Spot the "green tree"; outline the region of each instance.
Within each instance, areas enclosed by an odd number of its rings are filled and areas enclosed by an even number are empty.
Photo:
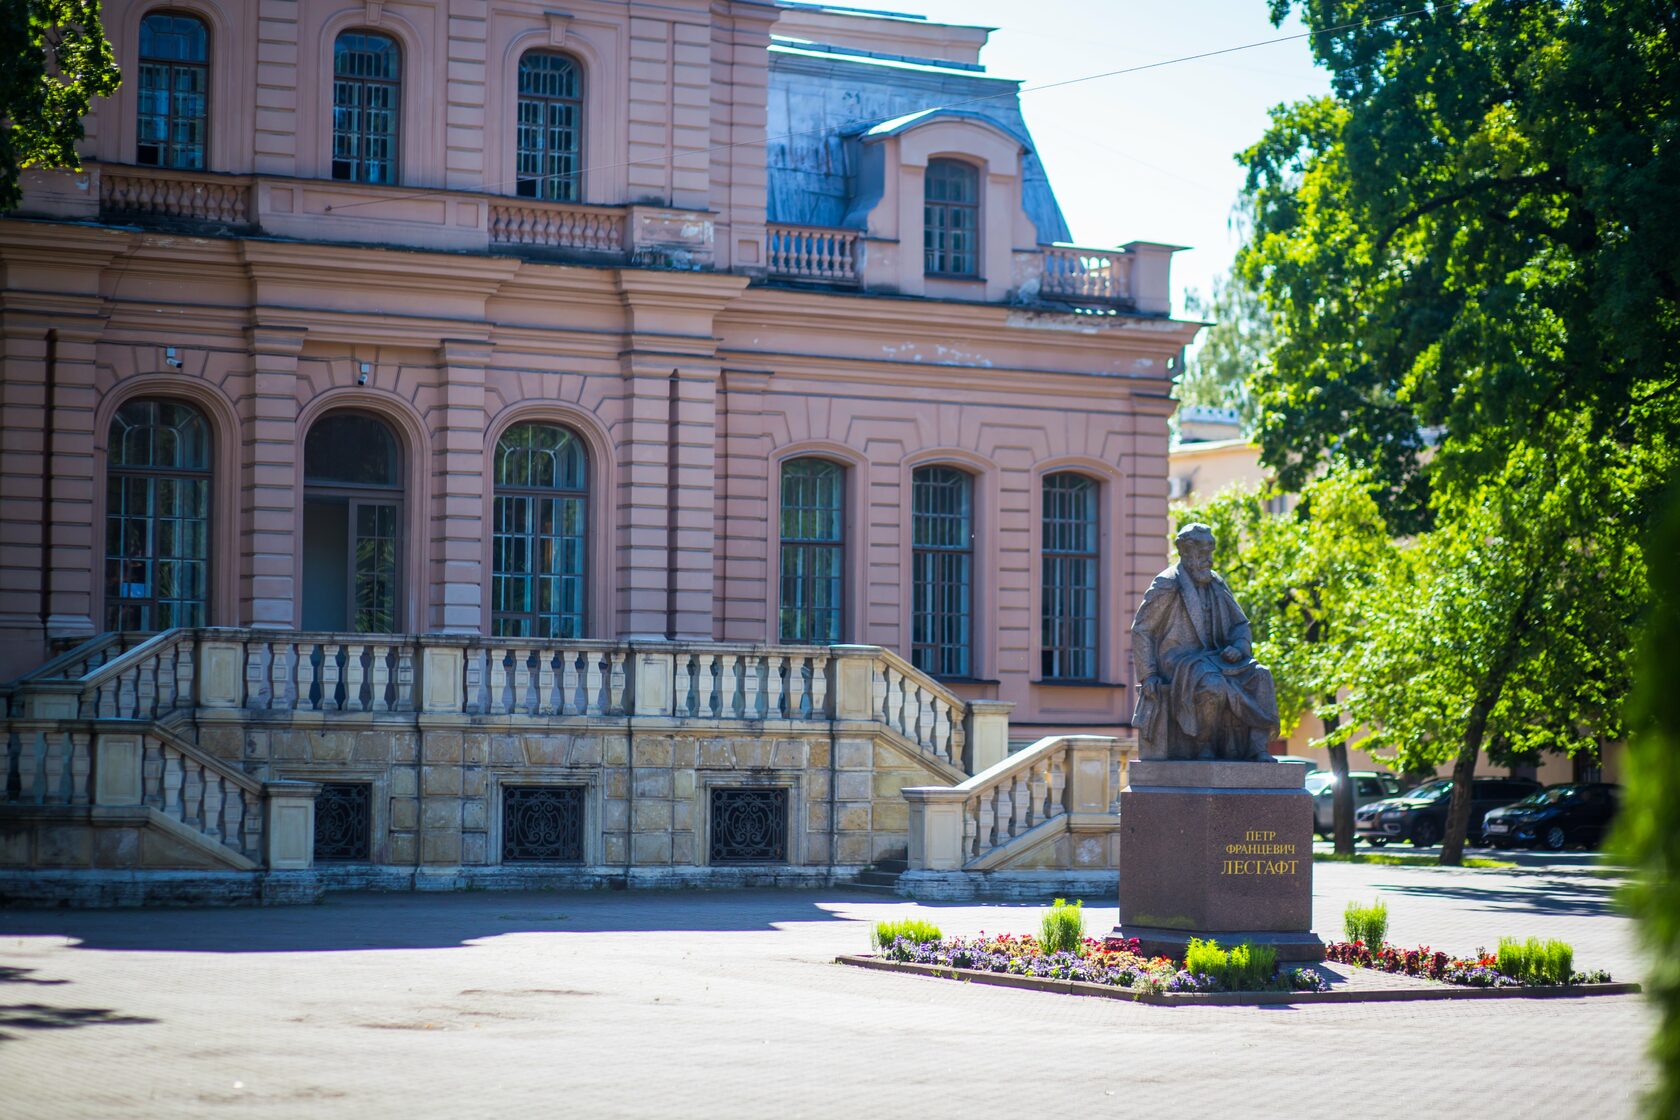
[[[20,200],[18,180],[22,169],[33,166],[79,168],[76,145],[84,136],[82,121],[94,96],[109,96],[118,87],[119,73],[101,25],[99,0],[0,0],[0,212],[14,208]]]
[[[1369,485],[1353,472],[1339,472],[1309,482],[1292,512],[1271,513],[1273,495],[1252,489],[1232,488],[1197,506],[1177,511],[1178,525],[1202,520],[1216,533],[1216,568],[1228,579],[1250,619],[1256,640],[1256,658],[1272,669],[1283,733],[1288,736],[1311,711],[1323,722],[1324,735],[1316,741],[1327,747],[1335,779],[1334,835],[1337,852],[1353,853],[1353,800],[1347,752],[1351,727],[1340,718],[1339,694],[1350,682],[1349,668],[1368,636],[1359,610],[1368,589],[1388,565],[1394,547]]]
[[[1460,507],[1444,510],[1438,527],[1398,549],[1388,570],[1366,591],[1360,612],[1371,634],[1351,663],[1352,687],[1342,713],[1370,731],[1369,747],[1390,753],[1404,768],[1452,764],[1453,786],[1440,862],[1461,864],[1475,768],[1484,749],[1504,760],[1542,750],[1575,753],[1622,734],[1619,704],[1630,686],[1632,641],[1648,582],[1637,542],[1638,505],[1653,455],[1636,453],[1628,463],[1590,462],[1624,455],[1623,448],[1583,436],[1584,423],[1575,432],[1553,430],[1551,445],[1526,447],[1511,456],[1507,470]]]
[[[1577,0],[1535,5],[1496,0],[1419,5],[1402,0],[1270,0],[1274,20],[1299,7],[1319,62],[1331,72],[1332,95],[1276,108],[1265,137],[1245,153],[1254,235],[1239,256],[1239,272],[1262,291],[1275,319],[1278,343],[1255,377],[1263,455],[1285,488],[1299,488],[1331,452],[1369,469],[1384,486],[1384,510],[1400,531],[1428,525],[1432,489],[1443,488],[1469,503],[1482,483],[1503,473],[1506,454],[1556,413],[1586,416],[1594,432],[1628,446],[1674,435],[1680,375],[1680,19],[1671,0]],[[1424,454],[1426,432],[1440,435],[1432,454]]]
[[[1661,1017],[1652,1048],[1659,1079],[1646,1103],[1652,1117],[1680,1117],[1680,660],[1674,653],[1680,646],[1680,493],[1677,489],[1668,505],[1668,515],[1648,542],[1646,559],[1654,578],[1654,607],[1643,639],[1632,719],[1634,731],[1626,757],[1625,799],[1614,845],[1637,871],[1626,897],[1636,918],[1652,964],[1645,988]]]
[[[1258,422],[1258,402],[1248,386],[1253,375],[1268,359],[1273,342],[1271,318],[1256,287],[1240,273],[1226,273],[1214,278],[1211,298],[1204,299],[1193,292],[1187,300],[1188,313],[1208,319],[1212,324],[1202,336],[1176,386],[1175,396],[1181,403],[1237,409],[1244,435],[1252,435]]]

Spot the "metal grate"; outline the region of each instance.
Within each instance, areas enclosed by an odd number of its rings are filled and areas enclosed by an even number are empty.
[[[583,859],[584,786],[509,786],[503,788],[503,823],[502,862],[580,863]]]
[[[370,783],[329,783],[322,783],[315,805],[314,858],[316,862],[330,861],[365,861],[370,860],[372,787]]]
[[[714,788],[711,792],[711,828],[709,862],[713,864],[787,863],[788,805],[787,788]]]

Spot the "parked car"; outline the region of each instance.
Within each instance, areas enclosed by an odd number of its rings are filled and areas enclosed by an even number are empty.
[[[1407,839],[1419,847],[1436,844],[1443,838],[1453,783],[1449,780],[1439,780],[1390,802],[1376,818],[1381,832],[1392,839]],[[1520,778],[1473,779],[1470,817],[1466,835],[1472,838],[1479,837],[1484,817],[1490,810],[1509,805],[1541,789],[1538,782]]]
[[[1397,796],[1371,802],[1357,807],[1355,813],[1355,838],[1365,840],[1376,848],[1386,845],[1393,837],[1383,829],[1380,817],[1383,812],[1408,799],[1418,799],[1435,796],[1442,788],[1450,792],[1451,782],[1445,778],[1430,781],[1406,791]]]
[[[1335,776],[1332,771],[1316,771],[1308,774],[1305,787],[1313,797],[1315,832],[1322,836],[1328,836],[1333,832]],[[1358,807],[1400,794],[1401,790],[1400,782],[1393,775],[1367,771],[1350,771],[1349,777],[1353,784],[1356,815]]]
[[[1482,841],[1495,847],[1540,846],[1556,851],[1574,844],[1596,846],[1607,833],[1619,808],[1620,786],[1607,783],[1570,783],[1552,786],[1534,793],[1511,805],[1488,812],[1483,822]]]
[[[1309,776],[1315,773],[1323,773],[1318,764],[1313,760],[1304,756],[1284,755],[1275,755],[1275,762],[1298,763],[1306,765]]]

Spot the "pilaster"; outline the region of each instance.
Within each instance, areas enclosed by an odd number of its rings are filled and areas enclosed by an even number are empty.
[[[93,580],[95,571],[94,494],[94,419],[97,400],[94,383],[98,340],[103,324],[101,320],[79,319],[67,324],[56,324],[48,334],[49,410],[47,421],[52,427],[52,451],[47,467],[50,532],[47,551],[48,583],[48,637],[83,637],[100,628],[93,617]]]
[[[297,367],[306,332],[302,327],[257,324],[249,330],[252,368],[248,387],[240,402],[242,430],[240,541],[240,616],[242,624],[257,628],[290,629],[298,625],[297,544],[299,518],[298,467],[303,432],[298,430]]]
[[[491,465],[487,459],[484,398],[485,372],[493,347],[482,340],[444,339],[438,353],[442,403],[434,428],[433,479],[434,507],[432,516],[429,627],[443,633],[480,633],[483,619],[483,543],[486,535],[484,478]]]

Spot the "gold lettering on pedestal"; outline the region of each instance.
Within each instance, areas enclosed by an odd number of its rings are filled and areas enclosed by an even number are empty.
[[[1224,851],[1228,857],[1270,857],[1266,858],[1227,858],[1222,861],[1220,874],[1264,876],[1273,875],[1294,875],[1298,873],[1299,858],[1282,858],[1296,855],[1296,844],[1278,841],[1276,830],[1249,830],[1244,832],[1241,841],[1227,844]]]

